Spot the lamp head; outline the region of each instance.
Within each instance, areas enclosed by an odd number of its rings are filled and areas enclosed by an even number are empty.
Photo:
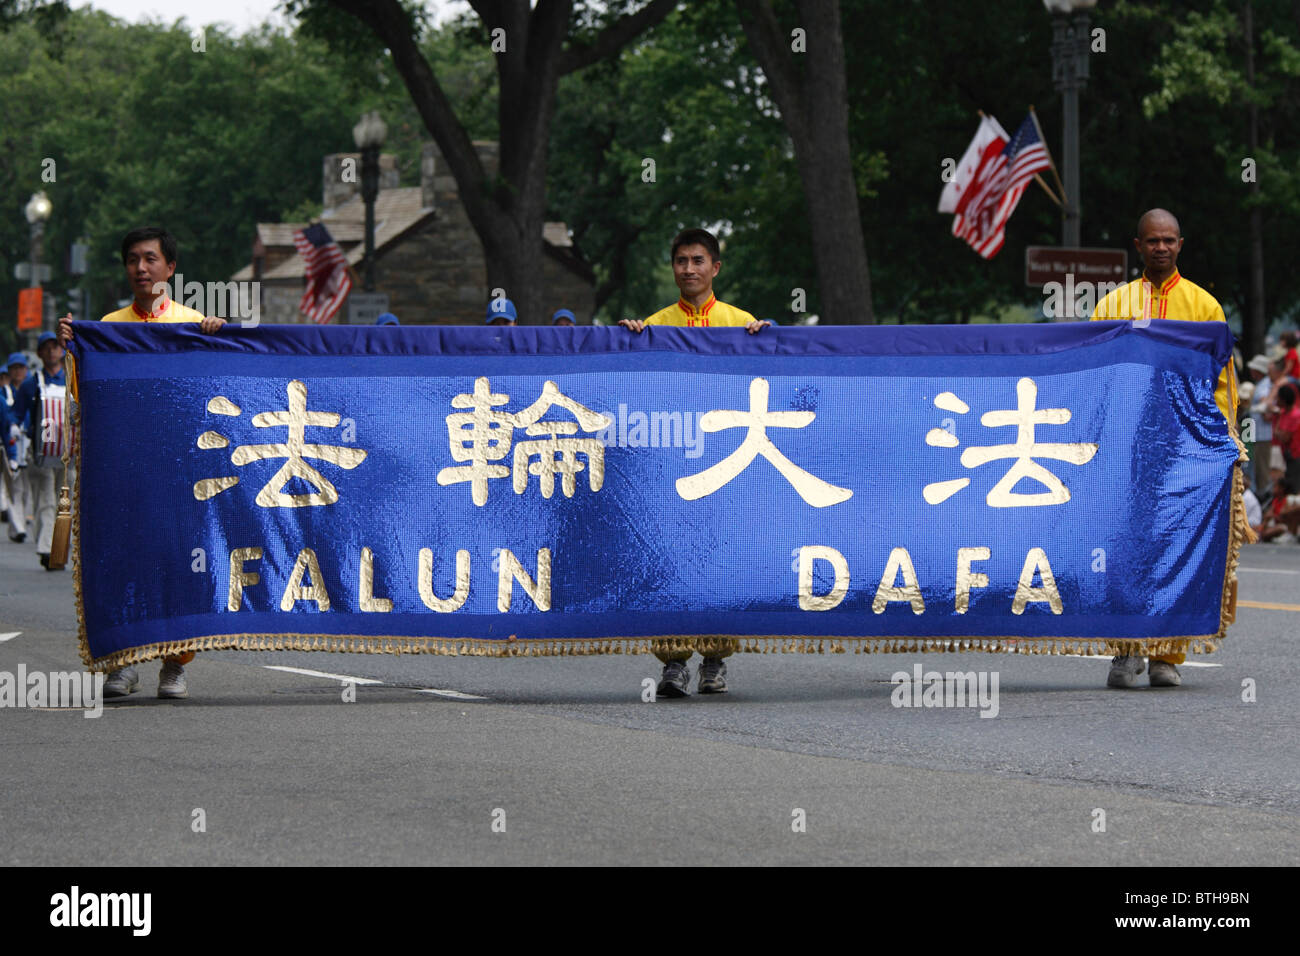
[[[29,223],[34,224],[38,222],[48,220],[52,212],[52,203],[43,191],[32,194],[25,208],[25,214]]]

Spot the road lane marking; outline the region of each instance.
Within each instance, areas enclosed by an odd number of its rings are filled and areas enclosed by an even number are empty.
[[[1239,600],[1237,606],[1258,609],[1280,610],[1300,612],[1300,605]]]
[[[420,693],[430,694],[460,700],[486,700],[489,698],[448,689],[421,688],[416,691]]]
[[[8,641],[18,636],[23,632],[10,632],[6,633],[0,633],[0,643]]]
[[[1284,569],[1260,568],[1250,567],[1243,567],[1239,566],[1237,570],[1259,573],[1287,574],[1292,575],[1300,575],[1300,571],[1296,570]]]
[[[1218,663],[1200,662],[1189,660],[1177,666],[1198,667],[1207,667],[1211,668],[1224,666]],[[1109,655],[1088,655],[1066,654],[1061,656],[1085,659],[1108,660],[1113,659]]]
[[[279,665],[261,665],[268,669],[314,677],[336,680],[342,683],[351,683],[365,685],[383,685],[384,681],[376,679],[363,678],[308,669]],[[487,697],[465,693],[450,689],[420,688],[408,688],[420,693],[425,693],[458,700],[487,700]]]
[[[307,676],[337,680],[344,683],[351,683],[367,685],[382,684],[381,680],[362,678],[293,667],[277,665],[263,665],[265,669],[269,669]]]

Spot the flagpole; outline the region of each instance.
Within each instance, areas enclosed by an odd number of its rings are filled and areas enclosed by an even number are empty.
[[[1045,150],[1051,170],[1062,197],[1067,201],[1069,200],[1046,139],[1037,118],[1034,106],[1030,104],[1029,109],[1030,116],[1034,123],[1036,130]],[[1058,205],[1064,207],[1064,203],[1058,201]]]
[[[1047,194],[1059,207],[1064,208],[1062,200],[1050,189],[1048,185],[1043,179],[1040,174],[1034,173],[1034,179],[1042,188]]]

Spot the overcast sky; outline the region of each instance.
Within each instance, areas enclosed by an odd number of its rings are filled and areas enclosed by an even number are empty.
[[[224,23],[241,33],[269,18],[276,22],[283,22],[283,16],[277,13],[278,0],[91,0],[89,5],[132,23],[147,18],[169,23],[180,18],[186,19],[192,26]],[[466,7],[464,0],[427,0],[426,5],[434,10],[436,20],[440,21]],[[73,0],[72,6],[86,5],[77,0]]]

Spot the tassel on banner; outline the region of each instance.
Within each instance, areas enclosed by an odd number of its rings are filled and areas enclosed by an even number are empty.
[[[57,513],[53,527],[53,534],[51,546],[48,556],[48,565],[51,570],[59,570],[65,567],[68,559],[72,520],[71,507],[71,495],[69,486],[63,484],[59,499]]]

